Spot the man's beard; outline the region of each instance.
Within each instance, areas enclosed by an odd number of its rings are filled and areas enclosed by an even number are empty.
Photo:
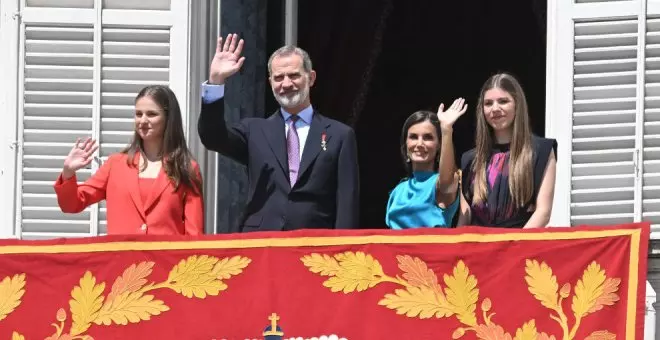
[[[285,109],[297,107],[306,101],[309,95],[309,87],[305,86],[292,96],[280,95],[273,90],[273,94],[277,102]]]

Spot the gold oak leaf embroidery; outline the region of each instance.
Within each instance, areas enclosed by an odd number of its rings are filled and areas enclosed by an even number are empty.
[[[316,253],[304,256],[300,259],[303,263],[311,272],[330,277],[329,279],[323,282],[324,286],[330,288],[332,292],[343,292],[346,294],[356,291],[360,292],[372,287],[383,282],[393,282],[407,284],[402,280],[386,276],[379,262],[370,255],[360,252],[347,252],[335,254],[333,257],[326,255],[321,255]]]
[[[171,270],[167,280],[166,286],[188,298],[196,297],[199,298],[204,298],[208,295],[214,296],[218,295],[220,291],[227,289],[227,285],[220,279],[225,279],[238,274],[250,263],[250,259],[239,256],[233,257],[231,260],[219,262],[218,258],[203,255],[199,256],[194,255],[186,259],[182,260]]]
[[[567,298],[570,294],[571,290],[571,287],[569,283],[565,283],[562,287],[559,293],[560,297],[563,299]]]
[[[563,311],[562,302],[570,293],[570,285],[565,283],[557,293],[558,287],[557,278],[553,273],[551,268],[544,262],[540,263],[536,260],[527,259],[525,270],[527,274],[525,281],[527,282],[529,291],[536,299],[540,301],[542,305],[556,312],[558,314],[549,316],[559,323],[564,333],[564,337],[568,337],[568,332],[567,319]]]
[[[571,284],[565,283],[557,294],[558,285],[550,267],[545,263],[540,263],[535,260],[526,260],[526,269],[528,276],[524,277],[528,284],[529,291],[546,307],[554,311],[550,318],[558,322],[563,332],[563,339],[568,340],[574,339],[583,317],[591,313],[596,312],[606,306],[612,305],[619,300],[617,293],[620,282],[620,278],[607,278],[603,269],[594,261],[589,264],[575,286],[571,307],[575,315],[575,322],[571,328],[568,319],[563,309],[563,300],[569,297],[571,292]],[[552,339],[554,336],[548,336],[543,333],[539,336],[539,340]]]
[[[405,289],[396,289],[394,294],[388,294],[377,304],[396,310],[397,314],[404,314],[409,317],[418,317],[424,319],[430,318],[434,316],[438,318],[453,316],[453,311],[450,306],[445,297],[428,287],[424,286],[418,287],[410,286]]]
[[[25,337],[19,333],[14,331],[12,334],[12,340],[25,340]]]
[[[478,299],[479,290],[477,287],[477,281],[474,275],[470,275],[469,270],[463,261],[459,260],[453,271],[453,275],[444,274],[444,280],[446,285],[445,292],[448,302],[453,306],[453,310],[457,317],[462,323],[473,327],[477,324],[475,312]]]
[[[21,274],[17,274],[12,277],[5,277],[0,283],[0,320],[4,319],[18,307],[21,303],[21,299],[25,292],[25,273]]]
[[[583,317],[601,309],[606,305],[612,305],[620,299],[616,293],[621,279],[607,278],[603,269],[602,271],[600,265],[593,261],[584,272],[582,278],[576,283],[571,307],[574,313],[576,321],[574,326],[569,333],[569,339],[573,339]]]
[[[223,287],[223,283],[212,275],[213,269],[218,260],[217,258],[204,255],[201,256],[192,256],[187,259],[181,260],[170,272],[167,280],[169,287],[178,293],[190,298],[194,296],[202,298],[207,294],[216,296]]]
[[[157,315],[170,309],[165,305],[163,301],[155,300],[153,295],[144,295],[143,288],[147,282],[146,277],[152,273],[154,262],[141,262],[138,264],[133,264],[126,269],[121,276],[117,277],[105,302],[98,315],[93,322],[98,325],[110,325],[114,323],[119,325],[123,325],[149,320],[151,316]]]
[[[311,272],[319,274],[323,276],[333,276],[338,274],[342,269],[336,259],[326,254],[315,254],[306,255],[301,259],[304,265],[308,267]]]
[[[538,340],[556,340],[556,339],[554,335],[549,335],[545,333],[540,333],[537,339]]]
[[[607,278],[606,277],[604,271],[600,270],[600,266],[593,261],[584,272],[583,276],[577,283],[575,287],[575,295],[572,302],[572,308],[577,318],[584,316],[596,305],[596,302],[603,292],[603,286]]]
[[[616,335],[607,331],[596,331],[591,334],[584,339],[587,340],[614,340],[616,339]]]
[[[516,330],[515,337],[491,320],[495,313],[489,313],[492,307],[492,301],[488,298],[484,298],[481,303],[482,321],[479,321],[475,312],[479,296],[478,281],[463,261],[459,260],[450,275],[443,275],[445,285],[444,292],[438,281],[438,277],[421,259],[407,255],[397,256],[398,267],[403,272],[402,276],[391,277],[384,273],[381,264],[369,254],[346,252],[332,256],[315,253],[301,257],[302,262],[311,272],[331,277],[322,284],[333,292],[345,292],[362,291],[384,282],[394,283],[404,287],[384,296],[377,304],[395,310],[397,314],[421,319],[449,317],[454,315],[465,327],[456,328],[452,334],[452,339],[460,339],[469,331],[475,332],[478,339],[485,340],[558,340],[554,335],[537,331],[535,319],[528,321]],[[559,290],[559,283],[550,266],[545,263],[532,259],[527,259],[525,268],[526,274],[525,279],[530,293],[546,307],[554,311],[549,317],[558,322],[563,330],[563,340],[573,340],[580,324],[581,317],[596,312],[606,306],[613,305],[619,298],[617,293],[621,280],[617,278],[606,278],[605,273],[595,261],[588,266],[582,277],[575,286],[572,308],[576,313],[576,323],[569,329],[568,319],[563,310],[563,301],[571,296],[571,285],[565,282]],[[597,331],[584,340],[610,340],[615,339],[613,334],[606,331]]]
[[[212,274],[219,279],[228,279],[236,275],[240,274],[244,268],[246,268],[251,261],[249,258],[239,256],[235,256],[231,258],[225,258],[217,262],[213,270]]]
[[[418,287],[424,286],[436,291],[441,292],[441,288],[438,283],[438,279],[435,273],[427,267],[426,263],[417,257],[413,258],[410,256],[406,255],[404,256],[397,256],[399,267],[404,273],[403,278],[411,285]]]
[[[606,305],[610,306],[620,299],[616,292],[618,290],[621,279],[617,278],[607,278],[602,286],[602,291],[599,297],[595,301],[592,307],[588,310],[586,314],[593,313],[602,309]]]
[[[558,308],[558,285],[556,277],[553,273],[551,268],[544,262],[539,265],[539,261],[527,259],[526,262],[526,266],[525,270],[528,275],[524,277],[527,283],[529,292],[533,294],[536,299],[540,301],[542,305],[550,309],[555,310]],[[562,293],[565,293],[565,288],[562,286]],[[569,294],[561,294],[564,298]]]
[[[478,339],[485,340],[512,340],[511,335],[505,332],[502,327],[493,323],[488,324],[481,324],[474,327]]]
[[[350,293],[356,291],[360,292],[372,287],[381,282],[384,276],[382,268],[379,262],[370,255],[360,252],[355,253],[351,252],[336,254],[335,257],[340,268],[338,272],[323,283],[324,286],[329,288],[334,292],[342,291],[345,293]]]
[[[342,269],[335,277],[329,279],[326,286],[330,288],[334,291],[338,291],[343,290],[344,293],[349,293],[355,291],[363,291],[378,284],[384,275],[383,269],[379,262],[370,255],[360,252],[355,253],[351,252],[335,255]]]
[[[91,323],[96,319],[102,307],[104,298],[102,294],[105,287],[105,283],[96,284],[96,278],[88,270],[80,280],[80,285],[73,288],[71,292],[72,299],[69,303],[73,322],[71,328],[71,335],[76,335],[81,334],[89,328]]]
[[[532,319],[526,323],[520,328],[516,331],[516,336],[515,334],[514,340],[537,340],[538,333],[535,324],[535,320]]]
[[[239,256],[221,259],[204,255],[193,255],[182,260],[172,268],[167,279],[160,283],[148,282],[147,277],[152,274],[154,263],[145,261],[129,266],[121,275],[116,278],[106,298],[102,295],[105,289],[105,282],[97,282],[92,273],[87,270],[77,285],[71,291],[70,309],[72,318],[71,330],[68,334],[64,330],[64,323],[68,317],[66,311],[60,307],[56,314],[57,323],[52,324],[56,333],[45,339],[50,340],[93,340],[92,336],[83,334],[94,323],[98,325],[123,325],[145,321],[170,309],[163,301],[155,299],[153,295],[145,293],[158,289],[168,288],[189,298],[204,298],[209,295],[218,295],[219,291],[227,289],[227,285],[221,281],[241,273],[252,260]],[[18,276],[17,282],[25,279]],[[3,287],[0,283],[0,294]],[[24,287],[24,282],[19,286]]]
[[[133,292],[129,291],[125,291],[114,298],[110,304],[105,305],[94,322],[96,325],[110,325],[113,323],[119,325],[126,325],[129,323],[137,323],[141,321],[145,321],[150,320],[151,316],[155,316],[170,309],[165,305],[163,301],[159,300],[154,300],[154,295],[144,295],[139,291]]]
[[[110,292],[107,297],[106,306],[119,295],[123,294],[125,292],[135,292],[142,288],[147,282],[147,278],[152,272],[154,262],[141,262],[138,264],[133,264],[126,269],[121,276],[118,277],[113,284]]]

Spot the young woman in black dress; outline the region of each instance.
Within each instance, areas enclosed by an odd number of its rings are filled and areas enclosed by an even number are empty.
[[[461,202],[459,213],[458,225],[518,228],[531,228],[546,227],[551,215],[555,183],[557,142],[553,139],[542,138],[532,134],[525,95],[518,81],[511,74],[501,73],[489,78],[483,86],[476,106],[477,126],[475,148],[462,155],[461,164],[462,175]]]

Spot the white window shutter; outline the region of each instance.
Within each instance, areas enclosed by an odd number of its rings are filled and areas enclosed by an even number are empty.
[[[627,222],[648,221],[652,223],[652,238],[660,239],[660,0],[590,1],[559,0],[550,8],[548,37],[548,82],[546,134],[557,137],[560,145],[552,222],[556,225],[596,224],[600,225]],[[570,129],[566,129],[566,122],[570,122]]]
[[[651,237],[656,239],[660,238],[660,1],[650,0],[648,4],[645,44],[644,76],[645,86],[644,110],[642,115],[643,123],[641,128],[643,136],[642,151],[640,155],[642,180],[642,213],[641,220],[652,222],[652,232]]]
[[[81,214],[63,214],[57,205],[53,184],[62,167],[63,161],[77,138],[94,137],[100,142],[99,159],[104,162],[110,154],[120,151],[128,144],[133,134],[133,112],[135,96],[142,87],[152,84],[170,85],[176,93],[184,112],[187,100],[188,0],[144,0],[139,2],[128,0],[27,0],[22,10],[23,22],[21,28],[21,55],[25,65],[20,65],[19,78],[24,86],[19,91],[19,135],[21,143],[18,158],[16,236],[23,238],[37,238],[90,236],[106,234],[105,204],[90,206]],[[91,167],[78,172],[78,178],[81,183],[98,169],[99,163],[94,161]]]
[[[91,207],[79,214],[63,214],[58,207],[53,189],[53,182],[61,170],[64,159],[77,137],[91,136],[93,129],[94,28],[92,24],[63,23],[57,26],[39,23],[24,22],[22,35],[23,41],[24,66],[21,70],[23,82],[22,107],[23,117],[19,135],[21,141],[19,170],[20,191],[17,198],[20,210],[17,227],[23,237],[42,237],[79,235],[89,235]],[[83,169],[78,172],[78,181],[85,181],[89,176],[92,169]]]
[[[109,28],[104,28],[102,33],[103,43],[103,49],[101,73],[102,80],[100,143],[101,157],[105,161],[109,155],[121,151],[132,138],[134,125],[133,114],[135,97],[142,87],[152,84],[169,85],[170,47],[170,34],[169,29]],[[105,202],[102,201],[99,218],[99,233],[105,233],[107,229]]]
[[[18,62],[19,58],[18,47],[19,18],[16,14],[19,10],[17,1],[0,1],[0,46],[4,46],[0,51],[0,110],[3,114],[3,120],[0,126],[0,238],[12,238],[15,233],[15,219],[16,209],[14,193],[16,189],[16,154],[18,147],[17,127],[18,121],[18,104],[16,99],[18,94],[18,88],[16,80],[18,76]]]
[[[588,224],[597,225],[632,222],[634,218],[635,173],[634,168],[636,134],[637,76],[637,19],[576,21],[574,25],[574,57],[571,174],[571,225]]]

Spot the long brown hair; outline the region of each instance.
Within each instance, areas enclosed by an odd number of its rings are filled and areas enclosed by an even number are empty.
[[[505,73],[500,73],[490,77],[484,84],[481,90],[476,108],[477,124],[476,147],[475,157],[472,166],[472,171],[474,175],[473,201],[482,202],[486,200],[487,188],[486,169],[493,146],[494,134],[492,127],[485,120],[483,107],[485,94],[489,89],[498,88],[504,90],[513,97],[515,108],[515,116],[513,122],[509,161],[509,190],[514,206],[522,207],[533,198],[533,183],[532,164],[533,160],[532,135],[528,114],[528,107],[525,95],[520,84],[512,75]]]
[[[170,180],[172,181],[176,192],[181,184],[185,185],[201,195],[202,191],[201,180],[193,167],[193,157],[187,146],[183,129],[181,110],[176,96],[169,87],[160,85],[152,85],[144,88],[140,91],[136,97],[135,102],[144,97],[148,97],[154,101],[163,111],[165,115],[166,123],[163,135],[163,140],[161,152],[162,162],[164,170]],[[130,166],[136,166],[134,163],[134,157],[138,152],[144,157],[143,142],[137,131],[135,131],[131,143],[121,152],[128,155],[127,161]],[[145,161],[141,170],[145,169],[147,164]]]

